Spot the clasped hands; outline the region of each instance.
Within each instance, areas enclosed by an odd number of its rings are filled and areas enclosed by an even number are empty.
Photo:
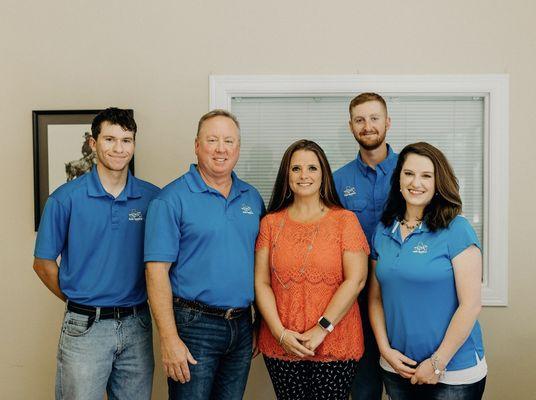
[[[405,378],[410,379],[411,384],[436,384],[439,380],[439,375],[436,375],[430,359],[426,359],[417,365],[417,362],[411,359],[395,349],[390,348],[389,350],[382,352],[383,358],[389,363],[396,373]]]
[[[303,358],[307,356],[314,356],[316,348],[323,342],[328,333],[324,329],[317,325],[314,326],[314,327],[302,333],[286,329],[282,334],[280,343],[287,354],[294,355]]]

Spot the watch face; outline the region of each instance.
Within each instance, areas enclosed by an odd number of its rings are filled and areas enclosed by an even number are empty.
[[[328,328],[331,324],[326,318],[322,317],[319,321],[320,326],[325,329],[329,329]]]

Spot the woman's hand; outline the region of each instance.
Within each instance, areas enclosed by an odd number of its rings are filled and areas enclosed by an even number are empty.
[[[405,378],[412,378],[416,371],[416,369],[411,366],[416,366],[417,362],[411,359],[395,349],[390,348],[386,351],[381,353],[382,357],[389,363],[396,373]]]
[[[309,340],[309,336],[304,334],[299,333],[291,330],[285,329],[281,336],[281,345],[285,351],[289,354],[297,356],[301,358],[308,356],[314,356],[314,351],[310,350],[301,343]]]
[[[427,359],[420,363],[420,364],[416,369],[414,374],[411,378],[411,384],[436,384],[439,380],[440,375],[435,374],[431,359]]]
[[[323,342],[328,333],[327,331],[322,328],[318,325],[315,326],[302,334],[309,337],[309,339],[302,341],[302,344],[311,351],[315,351],[318,346]]]

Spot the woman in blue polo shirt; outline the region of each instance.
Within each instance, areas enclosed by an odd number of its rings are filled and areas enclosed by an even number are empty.
[[[369,308],[371,324],[381,353],[380,363],[387,392],[392,400],[437,399],[471,400],[482,398],[487,371],[480,327],[477,317],[481,308],[481,292],[482,258],[479,240],[469,222],[461,215],[462,207],[457,180],[446,158],[438,149],[427,143],[421,142],[406,146],[399,155],[385,211],[372,239],[372,272],[369,293]]]

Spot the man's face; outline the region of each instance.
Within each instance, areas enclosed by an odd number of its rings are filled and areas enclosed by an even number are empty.
[[[135,146],[134,133],[130,131],[126,131],[120,125],[113,125],[106,121],[101,124],[101,130],[97,140],[90,138],[90,145],[93,151],[96,152],[98,164],[110,171],[125,171],[128,167],[129,163],[134,155]]]
[[[390,126],[391,122],[383,105],[378,101],[370,101],[358,105],[353,108],[351,114],[351,118],[349,122],[350,129],[362,149],[369,150],[373,150],[381,146],[385,141],[386,133]]]
[[[216,178],[226,177],[230,175],[239,158],[240,142],[239,130],[235,124],[230,118],[223,116],[216,116],[203,122],[198,136],[195,141],[195,151],[198,161],[198,167],[203,174]]]

